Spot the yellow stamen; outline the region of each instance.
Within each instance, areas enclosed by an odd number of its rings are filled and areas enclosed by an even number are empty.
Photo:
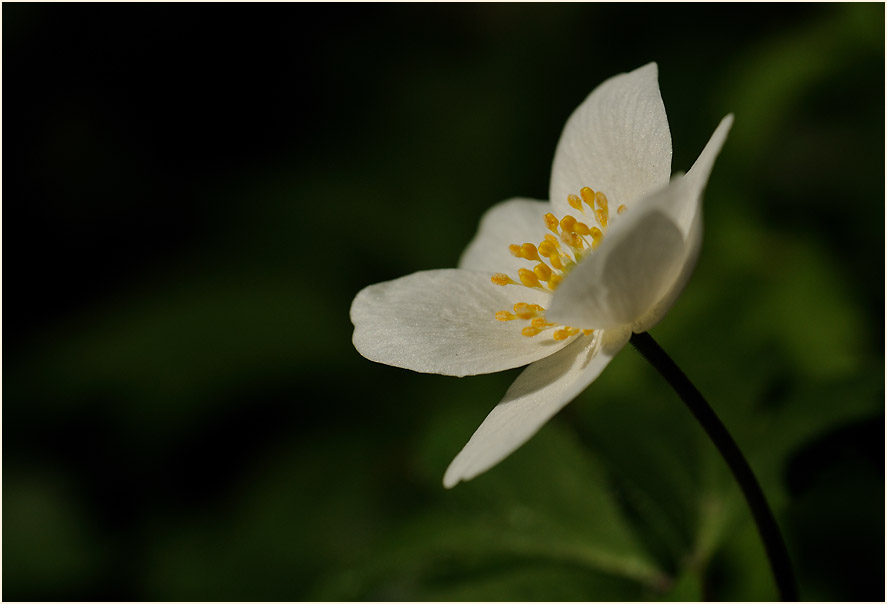
[[[584,247],[581,238],[578,234],[570,232],[563,232],[561,236],[562,241],[572,248],[580,250]]]
[[[520,257],[527,260],[540,260],[537,250],[536,246],[531,243],[525,243],[520,246]]]
[[[553,324],[548,323],[543,317],[536,317],[531,320],[531,326],[532,326],[538,329],[542,329]]]
[[[538,279],[543,282],[547,282],[551,279],[552,273],[551,269],[547,265],[540,263],[535,266],[533,270]]]
[[[602,208],[595,211],[598,221],[602,228],[606,228],[608,221],[608,212],[606,208]]]
[[[559,242],[555,239],[553,235],[547,234],[546,236],[546,240],[540,243],[538,250],[540,255],[548,258],[551,265],[555,270],[561,270],[565,267],[561,259],[559,249]]]
[[[541,242],[538,248],[538,252],[541,256],[548,257],[557,254],[557,250],[552,243],[546,240],[546,241]]]
[[[570,233],[574,232],[575,225],[577,221],[573,216],[567,215],[561,219],[560,224],[561,229],[565,232]]]
[[[574,231],[580,235],[584,236],[588,236],[591,232],[589,226],[584,223],[580,222],[576,222],[574,229]]]
[[[554,332],[553,336],[555,340],[563,340],[567,338],[579,334],[580,330],[572,327],[566,326]]]
[[[608,198],[601,192],[596,192],[589,187],[582,187],[578,195],[572,194],[567,196],[568,205],[586,214],[585,204],[592,209],[592,223],[581,222],[573,215],[564,215],[560,220],[552,213],[545,213],[543,221],[548,231],[536,246],[532,243],[512,244],[507,247],[513,256],[535,263],[531,268],[518,269],[518,282],[504,273],[493,274],[490,282],[501,286],[515,284],[550,293],[555,291],[563,281],[567,273],[588,254],[602,243],[609,223]],[[591,336],[595,331],[548,322],[545,317],[545,308],[537,304],[519,302],[513,305],[513,313],[504,309],[495,313],[495,320],[505,322],[519,319],[529,323],[521,331],[522,335],[532,337],[550,329],[554,340],[562,341],[579,334]],[[616,211],[621,214],[626,208],[621,204]]]
[[[625,205],[619,205],[617,209],[617,214],[622,215],[626,210],[627,209]]]
[[[602,241],[604,236],[601,230],[596,227],[590,228],[592,240],[592,249],[596,249]]]
[[[605,210],[608,208],[608,200],[606,196],[603,192],[599,191],[595,193],[594,200],[598,207]]]
[[[547,213],[544,217],[545,226],[550,230],[556,234],[559,223],[558,219],[551,213]]]
[[[536,316],[541,307],[537,305],[532,305],[520,302],[514,305],[513,309],[517,317],[524,320],[528,320]]]
[[[520,268],[518,272],[519,277],[522,284],[528,287],[540,287],[539,281],[534,272],[529,270],[530,269]]]
[[[566,340],[570,335],[567,329],[557,329],[553,334],[553,338],[558,341]]]

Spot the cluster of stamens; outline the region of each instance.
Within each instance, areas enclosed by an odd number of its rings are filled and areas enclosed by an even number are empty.
[[[491,278],[492,283],[500,286],[519,285],[549,293],[557,289],[567,272],[580,262],[585,255],[596,249],[602,242],[609,223],[608,199],[604,193],[594,191],[589,187],[582,187],[579,195],[571,194],[567,199],[569,205],[590,218],[591,226],[570,215],[566,215],[560,220],[550,212],[544,216],[545,227],[550,231],[537,246],[531,243],[511,244],[509,250],[513,256],[537,263],[532,269],[522,268],[518,270],[518,282],[504,273],[495,273]],[[532,337],[549,328],[559,327],[558,323],[549,323],[544,316],[544,308],[538,305],[520,302],[514,305],[513,313],[505,310],[496,312],[496,320],[509,321],[517,319],[527,320],[531,323],[520,332],[525,336]],[[561,326],[551,334],[554,339],[560,341],[581,332],[589,336],[593,330],[583,330],[566,326]],[[625,212],[625,205],[617,207],[617,215]]]
[[[528,304],[520,301],[513,306],[514,313],[507,311],[500,311],[496,312],[496,319],[500,321],[509,321],[517,319],[527,320],[531,323],[521,330],[522,335],[529,337],[537,335],[545,329],[558,326],[558,324],[549,322],[545,319],[544,314],[545,309],[541,306],[537,304]],[[553,332],[552,337],[556,340],[560,341],[579,333],[579,329],[571,327],[562,327]],[[587,335],[591,334],[592,330],[580,330]]]

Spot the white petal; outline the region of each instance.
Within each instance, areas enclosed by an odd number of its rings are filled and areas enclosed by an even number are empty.
[[[671,308],[685,287],[696,266],[702,241],[702,212],[700,208],[684,242],[683,257],[680,262],[680,270],[667,290],[655,304],[632,323],[632,331],[636,333],[643,333],[658,324]]]
[[[703,230],[702,209],[702,197],[715,161],[725,141],[733,122],[733,115],[731,114],[722,119],[703,151],[685,178],[694,194],[682,199],[687,200],[684,205],[671,208],[671,212],[685,236],[685,254],[681,271],[668,291],[655,305],[633,324],[633,331],[639,333],[649,330],[659,322],[671,308],[684,289],[695,267],[701,246]]]
[[[514,275],[519,268],[532,268],[528,261],[512,256],[508,249],[509,244],[539,243],[547,232],[542,217],[552,209],[550,203],[524,199],[512,199],[500,203],[489,209],[481,219],[478,231],[460,259],[459,268],[492,273],[502,272]]]
[[[568,348],[552,356],[532,364],[523,371],[506,393],[502,401],[494,408],[446,470],[443,483],[449,489],[460,481],[470,480],[498,463],[531,438],[546,422],[597,378],[610,361],[624,346],[631,334],[628,329],[599,332],[595,337],[581,336]]]
[[[686,179],[678,176],[668,187],[649,197],[636,209],[632,208],[610,227],[601,246],[570,272],[556,291],[546,315],[549,320],[585,329],[604,329],[633,324],[646,314],[668,291],[680,275],[687,257],[686,240],[668,210],[679,205],[678,198],[693,194]]]
[[[697,219],[697,213],[701,205],[702,197],[715,161],[725,141],[733,122],[733,115],[731,114],[722,119],[695,163],[685,177],[693,194],[673,199],[673,203],[667,210],[675,220],[685,237],[692,231],[691,227]]]
[[[419,272],[394,280],[369,286],[358,293],[351,306],[351,319],[355,326],[352,342],[360,354],[371,360],[420,372],[460,376],[490,373],[525,365],[554,353],[566,345],[542,334],[536,337],[525,337],[519,333],[524,321],[499,322],[494,318],[497,310],[511,310],[516,301],[545,306],[551,298],[548,294],[520,286],[496,286],[490,282],[490,275],[457,269],[445,269]]]
[[[705,188],[715,161],[721,150],[734,121],[734,114],[729,114],[723,118],[693,166],[688,172],[686,176],[693,186],[701,193]]]
[[[578,194],[581,187],[588,186],[607,195],[613,208],[636,200],[667,185],[671,171],[672,145],[665,109],[659,90],[657,64],[651,63],[629,73],[617,75],[598,86],[569,118],[557,147],[553,163],[550,198],[558,216],[575,212],[566,202],[568,194]]]

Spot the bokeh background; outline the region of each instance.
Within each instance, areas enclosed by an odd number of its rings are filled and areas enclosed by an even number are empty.
[[[672,313],[652,332],[707,396],[747,454],[780,520],[805,599],[884,599],[884,5],[117,5],[3,4],[3,59],[3,597],[7,600],[428,600],[500,599],[595,600],[771,599],[777,597],[758,537],[736,486],[710,443],[673,393],[640,356],[627,348],[589,389],[511,458],[481,477],[447,492],[440,484],[445,468],[519,371],[462,379],[415,374],[366,361],[351,347],[350,300],[365,285],[425,269],[454,266],[485,208],[512,195],[546,199],[552,154],[567,116],[600,81],[655,60],[674,138],[674,170],[687,170],[722,116],[733,111],[737,118],[706,195],[706,238],[697,271]]]

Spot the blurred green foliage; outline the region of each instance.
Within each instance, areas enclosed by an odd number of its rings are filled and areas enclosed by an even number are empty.
[[[46,198],[18,205],[16,173],[6,178],[7,227],[39,206],[40,220],[140,236],[148,251],[116,280],[92,286],[98,266],[80,266],[73,286],[49,301],[29,299],[29,279],[55,279],[25,234],[7,234],[7,322],[31,321],[4,340],[3,594],[6,599],[289,600],[770,600],[776,594],[759,540],[739,491],[711,445],[664,382],[634,353],[626,349],[591,387],[524,447],[492,471],[448,492],[441,487],[443,471],[518,372],[463,379],[418,375],[365,361],[351,348],[348,308],[362,286],[423,269],[453,266],[486,207],[513,195],[545,199],[553,150],[565,119],[593,87],[610,76],[656,59],[675,146],[674,170],[687,170],[722,115],[733,112],[737,119],[706,192],[706,240],[696,273],[673,311],[653,333],[713,404],[749,458],[784,530],[805,600],[881,600],[884,595],[884,204],[884,6],[842,5],[601,5],[343,6],[314,19],[307,7],[251,9],[231,43],[271,73],[307,67],[314,89],[284,75],[233,93],[254,102],[218,128],[257,128],[268,138],[215,169],[195,156],[179,198],[163,200],[164,165],[137,134],[130,145],[100,133],[105,119],[68,103],[48,104],[33,171],[53,184]],[[219,40],[188,26],[206,15],[142,7],[128,19],[151,18],[117,60],[100,54],[95,70],[132,59],[150,29],[150,44],[205,53]],[[28,70],[28,51],[58,27],[56,8],[8,5],[3,9],[4,62],[14,76]],[[250,44],[268,35],[285,45],[304,44],[287,57],[248,55]],[[85,106],[115,106],[114,86],[87,91]],[[173,245],[161,241],[181,221],[194,225]],[[137,114],[128,117],[126,133],[148,131]],[[5,96],[29,98],[12,80]],[[287,141],[272,138],[275,123],[288,132]],[[211,154],[218,135],[196,149]],[[118,254],[105,246],[91,259]]]

